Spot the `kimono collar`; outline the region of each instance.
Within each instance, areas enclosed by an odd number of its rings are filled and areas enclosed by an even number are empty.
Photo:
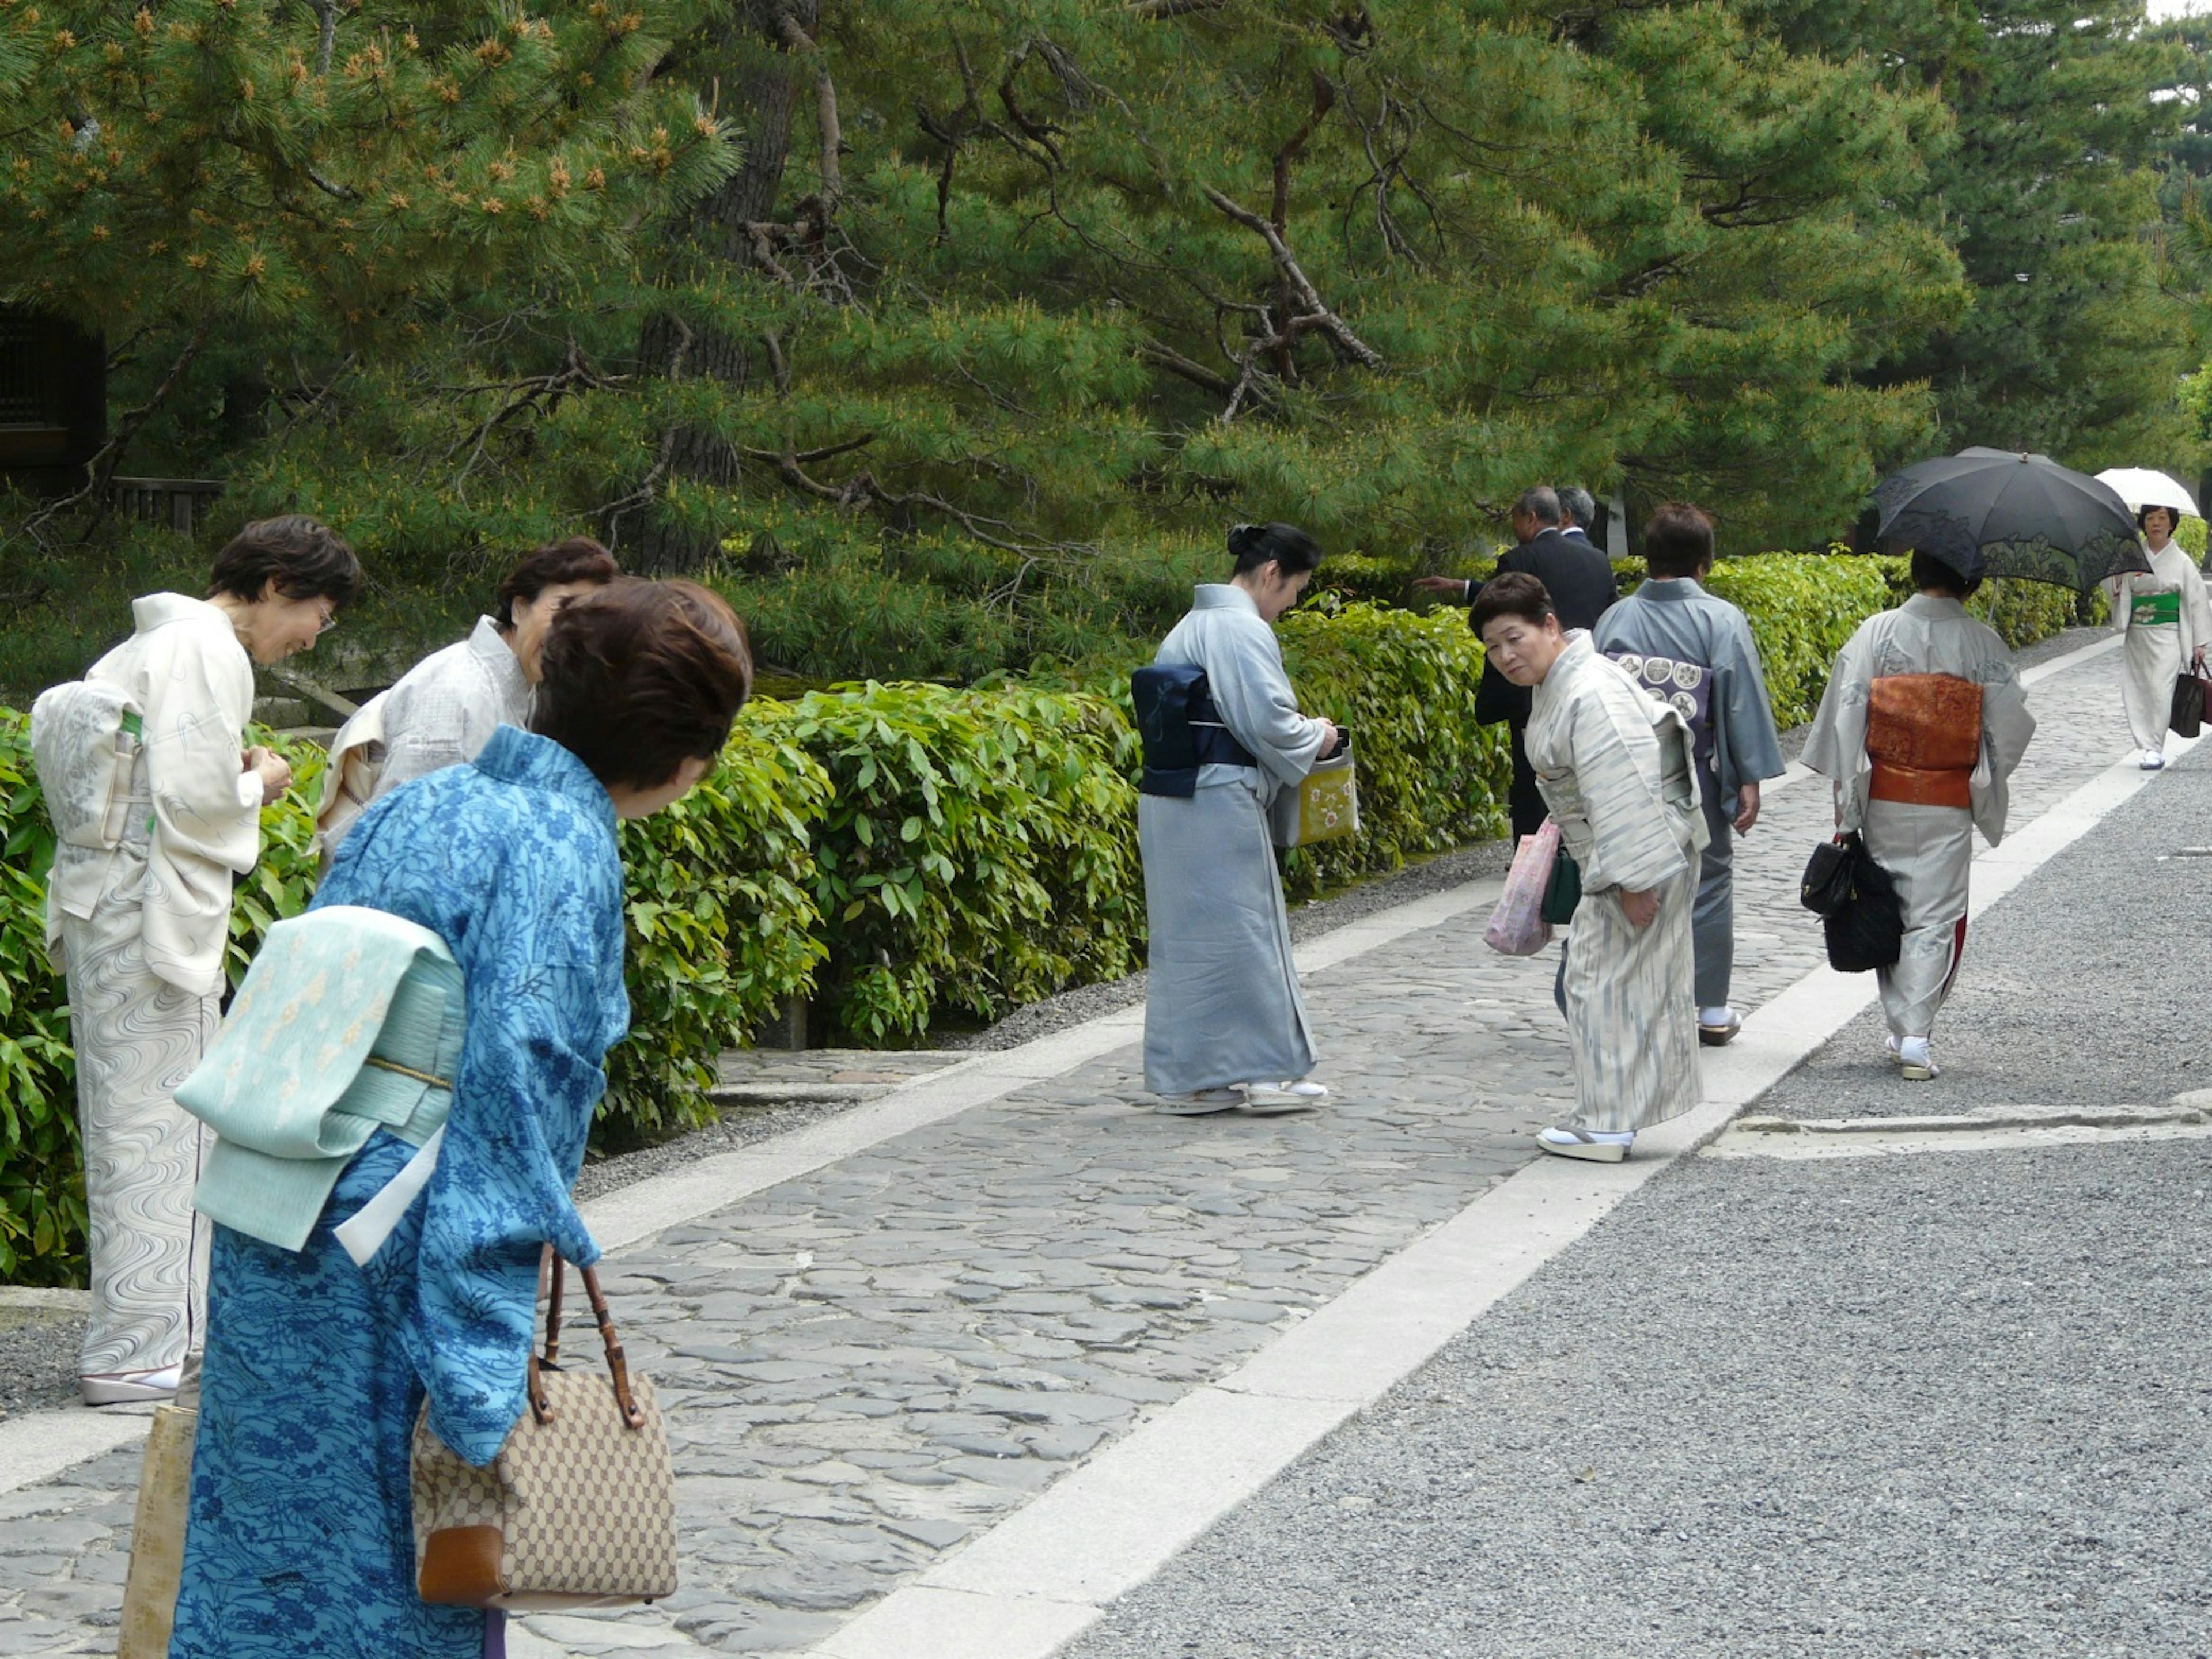
[[[1259,615],[1256,603],[1249,592],[1233,584],[1199,584],[1194,586],[1193,606],[1194,611],[1219,609],[1241,611],[1256,619]]]
[[[491,617],[480,616],[467,641],[470,650],[480,660],[502,690],[526,701],[532,691],[519,659]]]
[[[219,624],[234,641],[237,634],[227,612],[207,600],[173,592],[163,592],[136,598],[131,603],[134,629],[142,634],[175,622],[195,622],[204,624]]]
[[[501,725],[471,764],[493,779],[565,796],[587,810],[605,814],[611,825],[614,818],[613,805],[604,787],[576,755],[554,740],[508,725]]]
[[[1954,598],[1916,592],[1899,608],[1905,613],[1929,619],[1959,619],[1966,615],[1963,601]]]
[[[1557,685],[1561,687],[1583,668],[1598,658],[1591,633],[1587,629],[1577,629],[1566,631],[1566,646],[1550,668],[1544,681],[1535,690],[1548,690]]]
[[[1648,578],[1635,589],[1635,598],[1661,601],[1684,601],[1705,595],[1705,591],[1695,578],[1686,576],[1668,579]]]

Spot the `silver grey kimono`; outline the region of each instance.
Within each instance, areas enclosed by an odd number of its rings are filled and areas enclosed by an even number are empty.
[[[1146,1085],[1158,1094],[1181,1094],[1238,1083],[1296,1079],[1313,1069],[1315,1051],[1299,987],[1266,810],[1279,787],[1302,780],[1320,754],[1324,723],[1299,714],[1275,635],[1247,593],[1231,584],[1197,586],[1193,607],[1158,647],[1157,663],[1203,666],[1222,722],[1259,762],[1258,766],[1203,765],[1191,799],[1140,795],[1138,818],[1151,933],[1145,1050]]]
[[[1542,683],[1534,689],[1526,750],[1565,848],[1579,864],[1583,894],[1565,948],[1560,994],[1570,1031],[1577,1093],[1573,1127],[1596,1133],[1633,1132],[1690,1110],[1700,1097],[1691,919],[1705,833],[1687,726],[1680,713],[1649,696],[1626,672],[1597,652],[1587,630],[1574,630]],[[1641,929],[1630,923],[1620,897],[1624,891],[1652,891],[1659,901],[1656,919]]]
[[[1927,1036],[1954,980],[1966,941],[1973,829],[1996,846],[2004,836],[2008,809],[2008,782],[2037,726],[2008,653],[1996,632],[1967,615],[1958,599],[1917,593],[1901,606],[1867,619],[1839,653],[1802,756],[1806,764],[1834,781],[1842,827],[1862,830],[1869,852],[1895,878],[1905,927],[1899,963],[1878,975],[1886,1021],[1893,1037]],[[1870,687],[1876,678],[1905,674],[1946,674],[1972,681],[1982,687],[1981,759],[1971,779],[1972,808],[1869,800],[1866,739]]]
[[[1594,631],[1595,644],[1602,652],[1628,651],[1699,665],[1712,672],[1713,753],[1700,778],[1709,842],[1703,854],[1692,927],[1696,961],[1696,1000],[1701,1007],[1719,1008],[1729,1003],[1733,963],[1733,821],[1742,787],[1780,776],[1786,770],[1757,647],[1747,620],[1735,605],[1709,594],[1694,578],[1654,579],[1607,609]]]

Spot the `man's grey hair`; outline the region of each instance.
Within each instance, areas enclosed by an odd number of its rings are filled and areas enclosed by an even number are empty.
[[[1516,513],[1528,515],[1542,526],[1556,526],[1561,520],[1561,507],[1559,495],[1552,487],[1538,486],[1525,490],[1516,501],[1514,509]]]
[[[1598,510],[1597,502],[1590,491],[1577,486],[1561,486],[1556,492],[1565,513],[1572,519],[1577,526],[1587,529],[1594,524]]]

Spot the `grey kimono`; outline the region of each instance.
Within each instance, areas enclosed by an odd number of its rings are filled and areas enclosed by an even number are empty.
[[[1709,594],[1694,578],[1650,579],[1606,611],[1593,634],[1600,653],[1629,652],[1703,665],[1711,672],[1712,756],[1701,768],[1702,796],[1710,841],[1704,853],[1692,924],[1696,963],[1696,1000],[1702,1010],[1729,1006],[1733,963],[1733,821],[1743,787],[1780,776],[1786,769],[1756,647],[1747,620],[1736,606]]]
[[[1150,950],[1145,1048],[1146,1085],[1158,1094],[1174,1095],[1251,1081],[1279,1082],[1304,1077],[1315,1065],[1314,1048],[1296,974],[1285,905],[1265,811],[1279,787],[1302,780],[1319,757],[1324,722],[1299,714],[1275,635],[1246,592],[1232,585],[1197,586],[1192,610],[1167,636],[1155,657],[1158,664],[1202,665],[1222,722],[1258,761],[1257,766],[1203,765],[1190,799],[1140,795],[1139,828],[1146,889]]]

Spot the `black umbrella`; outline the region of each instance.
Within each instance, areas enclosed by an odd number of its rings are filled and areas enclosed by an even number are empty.
[[[1977,447],[1911,465],[1883,480],[1873,496],[1881,538],[1929,553],[1970,580],[1984,575],[2051,582],[2081,592],[2114,573],[2149,568],[2133,517],[2118,493],[2094,477],[2062,467],[2045,456]]]

